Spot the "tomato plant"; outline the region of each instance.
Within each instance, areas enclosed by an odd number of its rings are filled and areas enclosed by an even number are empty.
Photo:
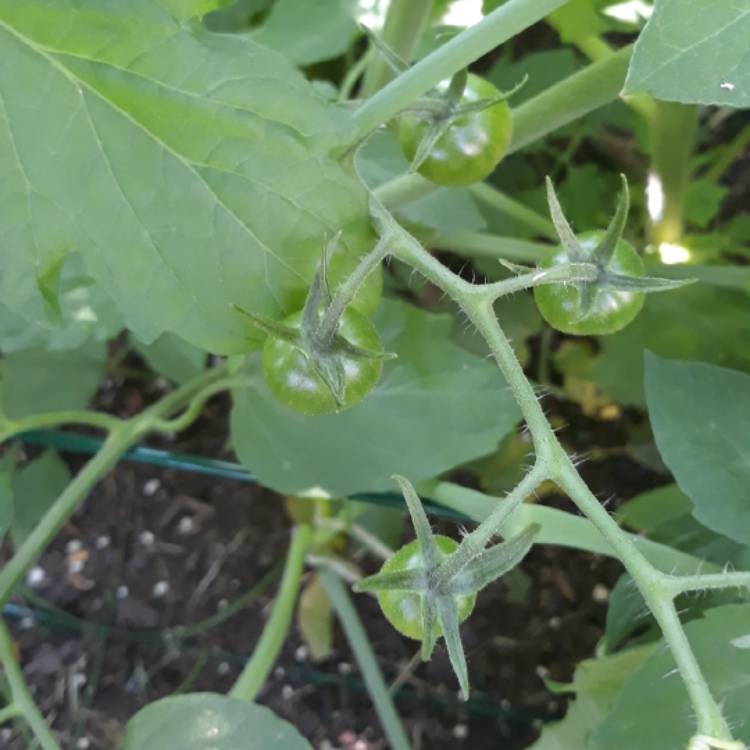
[[[602,288],[588,290],[586,282],[536,287],[534,291],[535,300],[544,319],[555,329],[567,333],[579,335],[604,335],[617,332],[633,321],[641,310],[645,301],[645,293],[637,290]],[[628,277],[640,278],[645,275],[644,263],[632,246],[621,238],[617,243],[606,270]],[[595,231],[582,234],[578,238],[585,257],[597,247],[605,236],[603,231]],[[540,263],[542,268],[551,268],[571,261],[565,250],[560,249]]]
[[[512,134],[512,117],[510,108],[506,101],[494,101],[500,94],[499,90],[489,82],[473,74],[469,74],[460,101],[454,108],[484,101],[493,103],[483,109],[452,114],[450,108],[437,116],[447,119],[445,131],[432,143],[428,153],[417,169],[420,173],[437,184],[450,186],[467,185],[481,181],[493,172],[508,150]],[[416,157],[423,139],[428,136],[435,117],[414,113],[401,116],[399,126],[399,139],[405,156],[411,161]],[[437,88],[438,92],[445,93],[449,85],[449,81],[442,81]]]
[[[424,727],[422,745],[441,750],[468,733],[474,750],[523,745],[591,750],[743,750],[750,742],[750,464],[746,445],[750,416],[750,241],[748,168],[747,3],[514,0],[480,2],[293,0],[0,0],[0,660],[0,744],[4,750],[83,748],[138,750],[311,750],[311,744],[411,748],[407,727]],[[572,680],[564,713],[545,670]],[[418,664],[405,637],[420,640]]]

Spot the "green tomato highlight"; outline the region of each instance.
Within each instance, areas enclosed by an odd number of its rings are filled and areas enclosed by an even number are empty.
[[[378,591],[377,596],[382,612],[394,628],[407,637],[421,641],[423,636],[421,613],[423,596],[416,592],[392,590]],[[423,566],[420,543],[416,539],[401,548],[385,562],[381,569],[381,573],[394,572]],[[476,600],[476,594],[455,596],[460,622],[464,621],[472,611]],[[434,538],[443,557],[447,556],[457,549],[458,544],[453,538],[435,534]],[[442,636],[440,624],[436,620],[436,636]]]
[[[512,117],[510,108],[504,100],[481,111],[461,115],[452,122],[449,128],[438,140],[426,160],[420,165],[418,172],[434,183],[447,186],[460,186],[473,184],[489,176],[506,154],[512,137]],[[418,150],[420,142],[430,126],[429,121],[417,113],[406,113],[400,118],[399,137],[403,153],[409,161],[413,160]],[[465,104],[497,96],[500,92],[493,84],[473,74],[469,74],[461,103]],[[443,92],[447,89],[450,81],[444,81],[436,87]]]
[[[311,416],[334,413],[351,407],[363,399],[377,383],[382,370],[382,360],[344,358],[345,383],[343,404],[339,405],[328,387],[313,368],[305,353],[288,341],[269,335],[263,349],[263,370],[268,387],[277,399],[292,410]],[[382,342],[375,327],[368,318],[354,308],[346,308],[339,325],[339,334],[355,345],[373,351],[382,351]],[[282,321],[287,326],[299,328],[302,320],[302,311],[293,314]]]
[[[642,308],[645,300],[645,293],[640,291],[597,290],[590,309],[583,315],[581,285],[576,283],[540,285],[534,289],[535,300],[542,316],[552,327],[561,332],[578,335],[605,335],[617,332],[633,321]],[[633,277],[643,277],[645,273],[643,261],[633,247],[624,240],[619,240],[607,269],[611,272]],[[598,230],[581,234],[578,239],[585,252],[591,253],[605,235],[603,231]],[[561,248],[540,264],[543,269],[570,262],[565,250]]]

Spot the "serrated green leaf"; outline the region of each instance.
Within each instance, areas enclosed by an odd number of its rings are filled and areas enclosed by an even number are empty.
[[[663,459],[675,476],[677,483],[692,501],[696,518],[709,528],[745,544],[750,538],[750,453],[748,446],[748,425],[750,421],[750,375],[700,362],[689,362],[664,359],[650,353],[646,358],[645,381],[649,415],[656,442]]]
[[[676,673],[673,657],[666,648],[657,648],[640,668],[627,682],[609,714],[593,736],[596,750],[621,750],[626,747],[641,750],[665,750],[665,738],[669,739],[669,747],[684,748],[694,732],[693,711],[684,684]],[[687,624],[685,630],[693,651],[736,739],[750,743],[750,721],[747,710],[750,700],[750,651],[738,649],[731,642],[746,635],[750,614],[750,604],[720,606],[708,611],[704,618]]]
[[[750,4],[745,0],[734,2],[714,2],[710,0],[657,0],[653,14],[637,41],[625,85],[625,94],[646,92],[661,100],[740,107],[750,107],[750,58],[747,53],[750,36]]]
[[[435,476],[467,460],[489,453],[519,420],[518,408],[495,367],[486,359],[465,352],[451,342],[451,317],[429,314],[400,302],[392,301],[383,305],[375,320],[387,350],[397,352],[399,359],[386,363],[380,383],[360,404],[337,415],[308,417],[293,412],[277,402],[264,384],[257,359],[250,359],[248,366],[253,386],[235,392],[231,424],[233,445],[241,461],[255,472],[261,482],[285,494],[298,494],[317,487],[335,497],[368,490],[391,490],[393,473],[405,475],[415,482]]]
[[[157,340],[150,344],[145,344],[131,336],[131,341],[135,349],[155,372],[179,384],[183,384],[197,375],[204,369],[206,362],[206,352],[194,346],[175,335],[166,333],[160,336]]]
[[[354,0],[317,0],[311,3],[306,0],[277,0],[262,25],[253,34],[254,40],[277,50],[299,65],[304,66],[338,57],[346,51],[359,32],[355,17],[358,3]]]
[[[62,491],[66,488],[71,478],[67,466],[55,452],[50,451],[35,459],[19,470],[12,473],[11,480],[13,508],[13,515],[11,527],[11,535],[14,546],[18,548],[33,530],[39,521]]]
[[[85,4],[48,0],[0,1],[0,171],[4,176],[0,197],[0,220],[5,238],[0,290],[4,304],[28,319],[42,323],[47,319],[38,281],[52,260],[75,248],[85,260],[89,271],[119,305],[128,327],[146,342],[168,330],[207,350],[224,353],[248,350],[246,323],[230,307],[232,302],[274,318],[300,307],[325,237],[343,229],[338,272],[350,267],[371,242],[365,189],[330,153],[345,146],[351,136],[349,114],[325,102],[286,58],[242,35],[213,34],[198,27],[185,27],[152,0],[93,0]]]
[[[271,710],[253,703],[210,693],[197,693],[181,696],[165,698],[150,704],[136,714],[127,724],[124,750],[238,750],[311,750],[311,746],[292,725],[276,716]]]
[[[40,348],[28,349],[7,354],[0,359],[0,376],[3,380],[2,410],[12,420],[33,414],[71,409],[84,409],[97,390],[106,368],[107,350],[104,342],[90,340],[78,349],[62,351],[48,351]]]

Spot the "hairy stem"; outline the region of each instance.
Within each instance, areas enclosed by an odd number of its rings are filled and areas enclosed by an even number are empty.
[[[264,627],[262,634],[250,659],[237,679],[230,693],[232,697],[250,701],[254,700],[267,678],[276,660],[288,633],[299,592],[305,557],[312,541],[312,528],[306,525],[300,525],[294,529],[279,589],[271,614]]]
[[[383,42],[400,58],[408,64],[414,57],[422,36],[427,26],[435,0],[391,0],[387,13],[381,37]],[[367,68],[362,88],[362,98],[370,97],[392,79],[394,74],[382,55],[376,52]]]
[[[16,713],[23,716],[43,750],[61,750],[59,745],[52,734],[28,690],[16,658],[12,637],[4,621],[0,620],[0,659],[12,696],[12,706],[16,709]]]
[[[661,628],[664,638],[672,653],[696,714],[699,733],[725,740],[732,740],[731,733],[698,665],[675,609],[669,579],[649,562],[590,491],[556,437],[537,400],[533,390],[495,316],[490,297],[458,277],[433,258],[412,236],[402,229],[400,236],[393,246],[393,255],[412,266],[449,295],[462,309],[488,344],[492,354],[518,402],[534,443],[538,466],[544,467],[546,475],[560,486],[609,543],[633,578]],[[537,480],[532,470],[529,487]],[[490,528],[485,527],[483,537]]]
[[[535,23],[552,11],[564,4],[567,0],[510,0],[488,15],[479,23],[467,29],[400,75],[360,106],[352,115],[357,131],[357,140],[363,138],[379,126],[385,123],[441,81],[448,78],[480,57]]]

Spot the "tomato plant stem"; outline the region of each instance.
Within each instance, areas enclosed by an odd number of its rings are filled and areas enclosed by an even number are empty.
[[[288,633],[299,592],[305,557],[310,547],[313,535],[311,527],[307,525],[298,525],[293,531],[292,540],[288,551],[281,581],[271,614],[264,627],[260,638],[250,659],[239,676],[230,692],[232,697],[250,701],[254,700],[268,676],[276,660]]]
[[[517,358],[495,315],[492,305],[493,295],[482,294],[481,288],[464,281],[431,256],[412,236],[393,222],[387,228],[396,240],[392,245],[395,256],[409,264],[449,295],[462,309],[485,340],[518,403],[532,438],[537,458],[535,468],[512,494],[514,502],[519,502],[518,495],[536,486],[541,478],[547,477],[556,482],[600,532],[632,576],[659,625],[678,667],[679,673],[688,691],[697,719],[697,732],[724,740],[732,740],[731,732],[696,660],[674,606],[674,586],[670,586],[670,578],[652,565],[610,515],[586,485],[555,435]],[[489,540],[507,518],[503,514],[497,526],[481,524],[477,541]],[[386,226],[387,220],[380,216],[381,223]]]
[[[26,685],[20,668],[17,661],[12,637],[5,623],[0,620],[0,658],[6,679],[9,685],[12,697],[12,705],[8,707],[14,709],[13,713],[4,717],[5,720],[15,715],[22,715],[30,727],[43,750],[60,750],[60,746],[55,739],[38,709]]]
[[[381,36],[382,41],[400,58],[409,64],[414,56],[424,31],[427,26],[435,0],[390,0]],[[362,89],[362,98],[371,96],[393,78],[394,74],[383,55],[376,52],[370,61],[366,71]]]
[[[478,23],[462,32],[393,80],[361,105],[353,114],[358,141],[379,126],[385,123],[441,81],[448,78],[480,57],[535,23],[552,11],[564,4],[567,0],[509,0]]]
[[[690,175],[690,157],[694,148],[698,121],[698,110],[696,106],[670,102],[656,102],[655,110],[649,121],[653,170],[648,182],[648,203],[651,222],[651,240],[657,246],[663,243],[679,243],[683,233],[683,212],[685,195]]]

